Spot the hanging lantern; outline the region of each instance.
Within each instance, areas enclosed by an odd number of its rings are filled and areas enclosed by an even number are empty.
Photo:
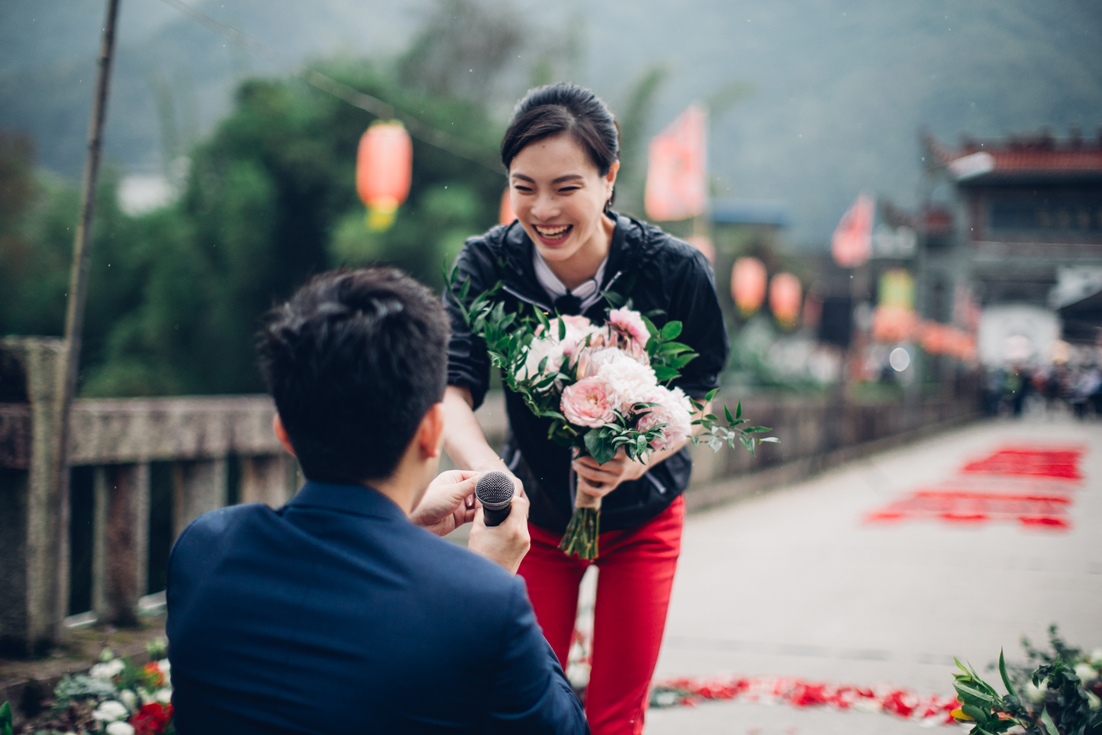
[[[737,259],[732,269],[731,286],[732,296],[741,314],[744,318],[749,316],[759,309],[765,298],[767,279],[767,273],[764,264],[759,260],[750,256]]]
[[[802,290],[799,280],[795,275],[788,273],[778,273],[772,277],[769,290],[769,304],[774,316],[783,326],[790,327],[794,325],[799,314],[802,295]]]
[[[377,121],[371,125],[361,138],[358,149],[356,177],[357,192],[368,209],[367,226],[369,230],[377,232],[386,230],[392,225],[398,208],[406,199],[410,190],[412,171],[412,142],[401,121]]]
[[[507,187],[502,196],[499,211],[499,222],[502,226],[511,224],[517,219],[514,211],[512,207],[509,195],[509,188]]]
[[[694,235],[684,238],[687,242],[698,250],[705,256],[709,263],[714,263],[715,250],[712,242],[709,237],[702,235]]]

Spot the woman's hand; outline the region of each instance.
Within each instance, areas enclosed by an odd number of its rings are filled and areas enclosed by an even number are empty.
[[[577,485],[578,489],[593,497],[603,497],[614,490],[619,484],[640,478],[649,468],[649,463],[636,462],[628,458],[625,450],[621,448],[612,459],[601,465],[591,456],[576,457],[573,461],[573,468],[577,476]]]

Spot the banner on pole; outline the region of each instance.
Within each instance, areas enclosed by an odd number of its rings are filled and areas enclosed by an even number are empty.
[[[845,268],[859,267],[868,261],[872,250],[872,234],[875,215],[875,201],[868,195],[862,192],[843,216],[831,239],[831,250],[833,258],[838,265]]]
[[[662,132],[650,141],[648,167],[645,193],[645,209],[649,218],[658,221],[682,220],[704,214],[707,202],[706,125],[707,116],[703,106],[692,104]]]

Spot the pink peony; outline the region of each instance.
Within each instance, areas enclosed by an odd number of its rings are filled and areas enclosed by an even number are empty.
[[[643,431],[665,424],[660,430],[660,435],[651,441],[651,448],[657,450],[672,448],[689,437],[692,430],[692,406],[688,398],[679,388],[669,389],[662,386],[657,386],[639,401],[659,404],[645,409],[636,425],[636,430]]]
[[[626,335],[640,347],[644,347],[650,339],[650,335],[640,313],[624,308],[609,311],[609,324]]]
[[[607,384],[601,378],[589,377],[578,381],[564,389],[561,400],[561,408],[567,420],[572,424],[594,428],[601,427],[615,418]]]

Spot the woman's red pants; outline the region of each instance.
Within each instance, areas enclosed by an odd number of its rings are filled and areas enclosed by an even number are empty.
[[[529,524],[531,546],[518,571],[527,583],[529,597],[541,628],[565,670],[576,619],[580,580],[591,562],[599,568],[595,607],[591,674],[586,696],[586,714],[594,735],[633,734],[642,733],[649,686],[660,648],[681,539],[685,501],[679,496],[668,508],[652,520],[636,528],[599,534],[599,557],[592,562],[565,555],[558,547],[561,536]]]

